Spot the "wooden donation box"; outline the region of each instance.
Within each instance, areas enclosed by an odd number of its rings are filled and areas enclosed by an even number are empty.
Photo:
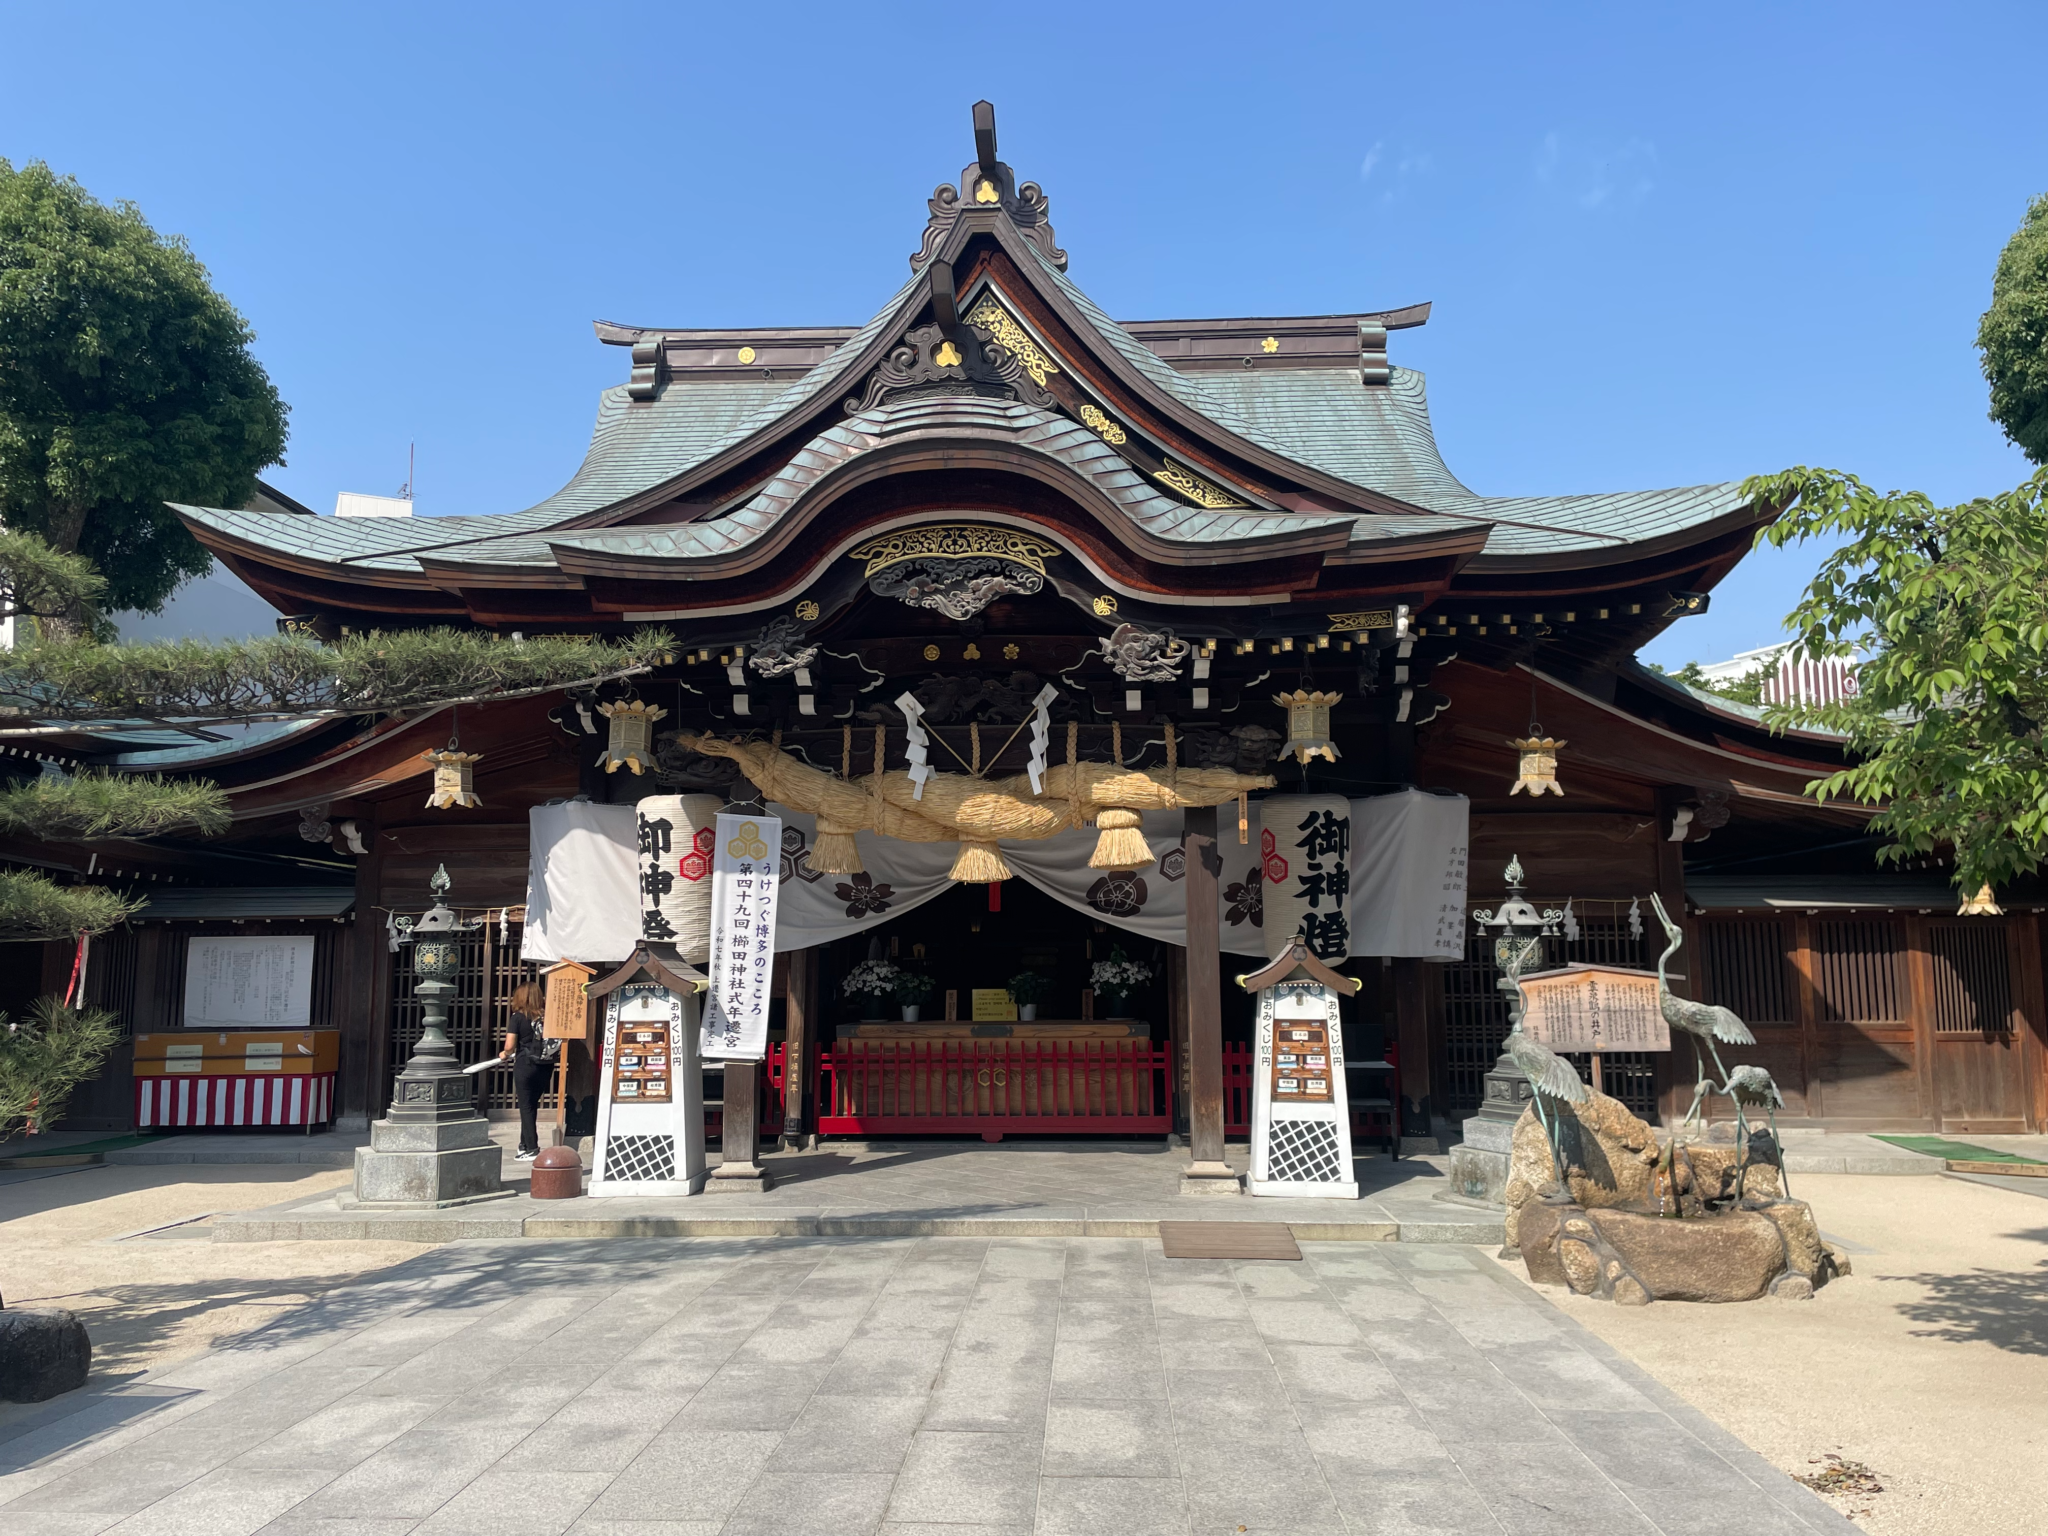
[[[701,1192],[706,1176],[701,1067],[696,999],[652,981],[626,983],[606,996],[599,1116],[590,1195],[686,1195]]]
[[[1256,1033],[1256,1055],[1249,1191],[1258,1196],[1357,1198],[1359,1191],[1354,1175],[1338,994],[1312,979],[1282,981],[1260,989]]]
[[[1658,977],[1653,973],[1610,966],[1576,964],[1558,969],[1524,975],[1519,979],[1525,1002],[1523,1030],[1531,1038],[1560,1053],[1592,1053],[1669,1051],[1671,1036],[1660,1005]]]
[[[135,1122],[138,1128],[317,1125],[332,1120],[339,1045],[338,1030],[235,1030],[152,1032],[134,1037]]]

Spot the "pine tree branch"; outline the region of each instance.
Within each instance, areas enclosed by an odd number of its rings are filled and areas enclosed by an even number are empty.
[[[146,904],[142,899],[125,897],[114,891],[98,886],[62,886],[42,874],[24,870],[0,871],[0,941],[10,942],[67,939],[85,933],[101,933],[119,925]]]
[[[674,643],[666,631],[648,629],[626,640],[546,635],[517,640],[474,631],[431,629],[351,636],[329,645],[303,636],[267,637],[223,644],[183,640],[119,646],[67,640],[37,642],[0,657],[0,692],[17,700],[0,711],[19,720],[79,724],[148,721],[196,725],[384,714],[585,686],[646,671],[666,659]],[[8,731],[14,735],[49,734],[48,724]]]
[[[30,533],[0,530],[0,618],[24,616],[47,618],[95,616],[106,594],[107,582],[84,556],[61,553],[40,537]]]
[[[212,837],[226,831],[233,821],[224,794],[214,783],[198,780],[170,780],[160,776],[85,772],[72,776],[45,775],[0,790],[0,831],[50,839],[84,839],[149,836],[188,831]]]

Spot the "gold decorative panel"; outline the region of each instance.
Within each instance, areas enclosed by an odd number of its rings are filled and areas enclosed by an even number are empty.
[[[1234,497],[1216,485],[1169,460],[1164,468],[1154,473],[1154,478],[1198,505],[1210,509],[1246,509],[1248,504]]]
[[[870,576],[892,565],[919,558],[965,558],[991,555],[1018,563],[1043,576],[1045,572],[1044,561],[1062,553],[1059,547],[1037,538],[1006,528],[971,525],[937,525],[908,528],[874,540],[850,552],[849,558],[867,561],[863,575]]]
[[[968,323],[990,332],[994,340],[1014,355],[1029,376],[1042,387],[1048,376],[1061,371],[1039,348],[1017,320],[991,298],[984,297],[967,317]]]
[[[1093,404],[1084,403],[1079,410],[1079,416],[1082,422],[1097,433],[1106,441],[1114,445],[1124,444],[1128,439],[1128,434],[1120,425]]]
[[[1395,617],[1391,608],[1348,613],[1334,613],[1326,615],[1331,633],[1343,633],[1360,632],[1394,626]]]

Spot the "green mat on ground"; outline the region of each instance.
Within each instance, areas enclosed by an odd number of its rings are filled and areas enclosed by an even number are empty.
[[[1933,1136],[1876,1135],[1872,1138],[1918,1153],[1947,1160],[2039,1165],[2040,1160]]]

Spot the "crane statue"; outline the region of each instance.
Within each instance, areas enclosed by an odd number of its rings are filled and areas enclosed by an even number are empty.
[[[1669,917],[1658,894],[1652,893],[1652,906],[1670,941],[1658,960],[1659,1005],[1663,1018],[1673,1028],[1692,1036],[1701,1084],[1708,1082],[1699,1048],[1704,1043],[1724,1081],[1729,1076],[1714,1043],[1755,1044],[1755,1036],[1738,1016],[1725,1007],[1679,998],[1671,992],[1667,977],[1667,962],[1684,944],[1683,931]]]
[[[1775,1111],[1784,1105],[1782,1094],[1771,1074],[1765,1068],[1749,1065],[1737,1065],[1721,1086],[1721,1092],[1730,1098],[1735,1105],[1738,1124],[1738,1152],[1736,1182],[1736,1197],[1741,1200],[1748,1158],[1746,1150],[1753,1136],[1744,1109],[1745,1105],[1763,1107],[1768,1120],[1773,1148],[1778,1157],[1781,1189],[1789,1197],[1789,1183],[1785,1174],[1783,1150],[1776,1131]]]
[[[1561,1125],[1555,1107],[1546,1112],[1544,1105],[1545,1098],[1575,1104],[1585,1103],[1589,1093],[1573,1065],[1524,1032],[1522,1025],[1527,1005],[1518,974],[1513,978],[1519,1003],[1502,1049],[1510,1062],[1528,1078],[1532,1089],[1531,1108],[1550,1148],[1556,1182],[1560,1190],[1568,1190],[1561,1141]]]
[[[1685,1118],[1672,1134],[1667,1155],[1667,1175],[1675,1216],[1684,1215],[1676,1181],[1676,1151],[1684,1128],[1697,1123],[1705,1098],[1717,1086],[1707,1073],[1701,1046],[1712,1056],[1726,1092],[1732,1076],[1721,1061],[1716,1043],[1755,1044],[1755,1037],[1743,1021],[1728,1008],[1676,997],[1669,988],[1667,966],[1684,942],[1683,930],[1670,918],[1658,893],[1652,893],[1652,905],[1669,941],[1657,964],[1660,1013],[1669,1026],[1690,1036],[1694,1043],[1697,1078],[1694,1100]],[[1741,1121],[1741,1104],[1736,1103],[1739,1125]]]

